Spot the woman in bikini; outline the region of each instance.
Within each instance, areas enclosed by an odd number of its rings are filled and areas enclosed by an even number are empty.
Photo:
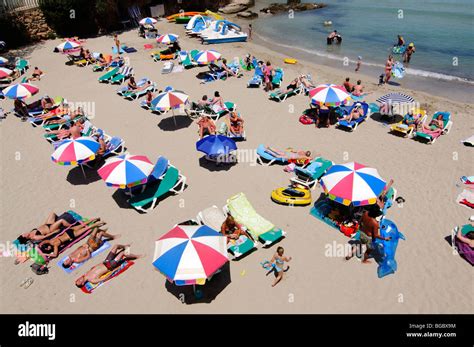
[[[242,134],[244,130],[243,127],[244,120],[236,113],[238,112],[231,112],[229,120],[230,125],[229,128],[231,134],[237,136],[243,135]]]
[[[391,56],[390,54],[386,62],[385,67],[385,79],[384,83],[388,83],[391,77],[391,72],[394,62],[392,54]]]
[[[243,230],[241,225],[235,221],[235,219],[229,214],[226,219],[223,223],[221,227],[221,233],[227,237],[227,240],[228,244],[232,240],[238,240],[241,236],[245,236],[250,239],[252,239],[250,235],[245,231]]]
[[[311,152],[302,150],[297,151],[291,148],[287,148],[285,151],[281,151],[274,149],[270,147],[266,147],[266,151],[276,157],[285,159],[289,161],[309,161],[312,159],[311,156]]]
[[[277,252],[274,255],[270,261],[276,274],[276,276],[275,280],[272,285],[272,287],[276,286],[282,279],[283,277],[284,271],[287,271],[289,267],[288,266],[285,270],[283,267],[285,262],[287,262],[291,261],[292,257],[288,257],[284,256],[284,248],[280,246],[280,247],[277,248]]]
[[[45,223],[35,228],[30,231],[19,236],[17,239],[21,244],[25,244],[29,241],[40,241],[56,232],[61,229],[69,227],[71,224],[64,219],[58,219],[58,217],[53,211],[48,217],[45,222]]]
[[[428,134],[433,135],[438,135],[442,134],[444,126],[443,117],[443,115],[439,114],[434,120],[433,118],[427,127],[424,123],[422,126],[422,131]]]
[[[103,226],[107,223],[100,221],[100,217],[92,220],[92,224],[86,225],[79,225],[68,228],[65,232],[50,240],[46,240],[42,241],[39,245],[40,250],[48,255],[49,258],[56,258],[59,254],[59,250],[60,246],[68,243],[76,239],[85,233],[94,228]]]

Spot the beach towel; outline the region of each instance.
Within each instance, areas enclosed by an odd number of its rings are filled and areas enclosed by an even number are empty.
[[[474,265],[474,251],[470,246],[463,242],[458,240],[459,239],[455,238],[455,244],[457,248],[458,253],[472,265]]]
[[[81,288],[82,292],[87,293],[85,294],[90,294],[96,289],[100,287],[107,282],[123,273],[124,272],[129,268],[134,265],[134,261],[124,261],[126,262],[122,263],[120,267],[115,270],[111,272],[109,272],[102,276],[103,278],[107,278],[102,281],[96,284],[91,284],[90,282],[86,282],[84,286],[82,287]]]
[[[474,208],[474,191],[469,189],[465,189],[462,193],[459,194],[456,200],[456,202],[468,208]]]
[[[134,53],[138,51],[134,48],[132,47],[125,47],[124,50],[126,53]]]
[[[124,50],[128,47],[124,45],[122,45],[120,49],[120,53],[125,53],[126,51]],[[113,46],[112,49],[113,54],[118,54],[117,49],[117,47],[115,46]]]
[[[467,185],[474,185],[474,176],[462,176],[461,178],[461,182]]]
[[[87,260],[83,262],[81,263],[74,263],[68,268],[64,268],[62,265],[64,262],[68,257],[69,256],[64,256],[62,259],[57,262],[57,265],[63,270],[67,273],[71,273],[82,266],[83,265],[87,262]],[[104,242],[100,248],[99,248],[91,254],[91,258],[89,260],[93,258],[107,249],[112,245],[108,242]]]

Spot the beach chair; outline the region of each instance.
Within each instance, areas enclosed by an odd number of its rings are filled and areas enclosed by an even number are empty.
[[[237,108],[237,104],[227,101],[225,102],[224,103],[224,109],[217,111],[216,111],[212,108],[208,106],[205,106],[204,109],[203,115],[209,116],[212,120],[216,121],[221,117],[225,115],[229,112],[235,111]]]
[[[224,210],[231,214],[234,219],[245,228],[254,239],[260,241],[266,248],[286,236],[286,232],[280,229],[257,213],[256,211],[248,200],[244,193],[240,193],[227,200],[227,204],[224,208]]]
[[[21,75],[22,75],[28,70],[29,66],[29,64],[27,60],[23,59],[17,59],[16,63],[15,68],[20,74]]]
[[[363,109],[364,115],[359,117],[358,119],[352,120],[350,122],[346,120],[338,120],[336,124],[336,127],[346,129],[352,132],[353,131],[357,128],[359,124],[360,124],[366,120],[370,114],[370,112],[368,104],[364,102],[358,102],[349,107],[345,106],[339,108],[340,115],[343,116],[349,115],[356,104],[361,104]]]
[[[284,73],[282,69],[280,68],[276,68],[274,74],[272,78],[272,83],[275,89],[280,87],[283,80]]]
[[[119,72],[119,73],[114,76],[109,80],[107,81],[111,84],[120,84],[122,83],[131,76],[133,75],[133,68],[129,66],[123,66]]]
[[[414,134],[414,130],[416,129],[416,125],[410,126],[404,123],[406,115],[403,120],[402,119],[399,123],[393,124],[390,128],[390,132],[397,134],[403,134],[404,137],[412,137]],[[415,116],[416,114],[416,119],[419,124],[423,124],[425,122],[426,118],[426,111],[424,110],[419,109],[414,111]]]
[[[301,167],[296,166],[294,172],[296,176],[290,179],[293,182],[306,186],[310,188],[314,186],[326,172],[334,164],[333,162],[322,157],[316,157],[309,163]]]
[[[280,90],[276,90],[270,93],[269,95],[269,99],[272,100],[279,102],[282,102],[286,100],[287,98],[292,96],[301,94],[303,91],[304,90],[300,87],[297,88],[293,90],[290,90],[284,93]]]
[[[222,225],[227,218],[225,213],[215,205],[199,212],[196,218],[197,222],[203,225],[206,225],[215,230],[220,231]],[[252,240],[243,235],[237,240],[233,240],[227,244],[227,248],[228,252],[232,255],[235,260],[240,258],[243,256],[248,254],[257,248],[258,244]]]
[[[191,56],[191,52],[184,51],[180,51],[178,54],[178,57],[180,62],[183,67],[187,69],[196,66],[198,66],[198,63],[194,62]]]
[[[143,89],[139,90],[131,91],[127,91],[122,94],[122,96],[126,99],[131,100],[135,100],[147,94],[148,91],[154,92],[156,89],[156,85],[155,83],[151,83],[150,85]]]
[[[288,163],[288,161],[284,158],[280,157],[276,157],[270,153],[266,151],[266,147],[262,144],[260,144],[257,148],[256,155],[257,153],[257,162],[262,165],[266,165],[269,166],[273,164],[273,163],[284,164]]]
[[[162,177],[151,184],[147,184],[143,192],[130,198],[128,202],[133,207],[139,211],[147,213],[155,207],[160,199],[164,198],[169,193],[180,194],[185,188],[186,177],[180,174],[178,169],[170,165]]]
[[[425,131],[424,130],[415,132],[415,137],[421,139],[425,141],[429,144],[433,144],[439,136],[449,133],[453,123],[449,112],[437,112],[432,116],[431,120],[435,119],[440,115],[444,116],[443,117],[443,127],[442,132],[438,135],[433,134]],[[425,118],[425,123],[427,119],[428,118]]]
[[[119,73],[120,68],[116,67],[111,69],[106,73],[98,78],[98,81],[101,83],[108,83],[113,77]]]
[[[131,91],[128,86],[123,86],[116,90],[117,95],[123,96],[126,93]],[[141,87],[145,85],[148,81],[151,81],[147,78],[145,77],[136,82],[137,87]]]
[[[250,88],[260,87],[262,85],[264,74],[260,67],[257,64],[255,67],[254,75],[251,80],[247,83],[247,87]]]

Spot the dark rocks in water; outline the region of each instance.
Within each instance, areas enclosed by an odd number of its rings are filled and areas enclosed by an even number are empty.
[[[291,10],[296,11],[303,11],[319,9],[327,6],[326,4],[322,3],[298,3],[284,4],[274,3],[267,7],[260,10],[260,12],[267,13],[275,14],[285,12],[287,12]]]
[[[219,9],[218,11],[219,13],[228,14],[232,14],[247,10],[248,6],[244,4],[236,3],[232,3],[228,5]]]
[[[254,12],[250,11],[245,11],[237,14],[237,17],[248,19],[254,19],[258,17],[258,14]]]

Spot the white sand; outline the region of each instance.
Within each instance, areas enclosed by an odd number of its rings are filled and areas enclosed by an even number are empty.
[[[288,146],[310,150],[336,162],[355,161],[377,168],[384,179],[394,178],[398,193],[407,200],[403,208],[393,206],[387,216],[396,223],[408,240],[400,242],[396,257],[399,268],[395,275],[377,279],[375,264],[363,265],[355,259],[346,264],[341,258],[325,257],[325,246],[335,241],[343,245],[348,241],[346,237],[309,215],[310,207],[294,208],[277,205],[270,200],[270,193],[275,188],[287,185],[291,176],[278,166],[264,167],[241,163],[225,171],[211,171],[199,165],[201,154],[196,151],[197,128],[195,124],[172,131],[162,130],[163,124],[173,129],[172,115],[157,116],[141,109],[137,103],[124,100],[115,94],[116,87],[97,83],[98,74],[89,69],[63,65],[67,57],[51,52],[60,41],[49,41],[37,47],[27,56],[32,66],[38,66],[48,74],[37,84],[41,89],[40,94],[61,95],[74,102],[95,102],[96,116],[92,122],[111,135],[123,137],[130,153],[147,155],[153,162],[160,155],[166,156],[187,176],[189,187],[182,195],[168,198],[146,216],[132,209],[119,207],[113,197],[115,191],[99,179],[85,185],[79,168],[57,166],[51,159],[52,147],[42,137],[42,131],[12,116],[1,122],[1,238],[4,242],[42,223],[50,211],[60,213],[71,208],[87,217],[99,216],[108,223],[109,232],[123,234],[118,243],[132,243],[132,252],[147,254],[133,267],[89,296],[74,287],[74,279],[105,258],[104,253],[90,261],[74,274],[68,276],[52,262],[50,274],[41,277],[33,274],[27,264],[14,266],[12,258],[1,258],[0,312],[11,313],[282,313],[466,313],[473,311],[473,295],[472,266],[453,253],[445,238],[453,227],[466,222],[471,213],[454,202],[460,190],[456,185],[461,175],[472,175],[473,151],[458,142],[473,134],[472,105],[460,104],[411,90],[403,90],[426,106],[429,115],[438,110],[450,111],[455,122],[451,132],[443,136],[432,146],[391,135],[381,123],[370,119],[351,134],[334,128],[322,129],[301,125],[297,120],[310,101],[304,96],[295,96],[283,103],[270,102],[262,90],[245,88],[251,74],[247,72],[243,78],[200,84],[195,75],[206,68],[197,68],[177,74],[160,75],[162,63],[154,63],[142,46],[147,42],[132,31],[119,35],[122,42],[140,51],[129,56],[137,78],[147,76],[158,83],[160,88],[171,85],[188,93],[193,101],[218,89],[225,99],[234,101],[246,123],[247,141],[237,145],[242,149],[254,149],[261,143],[283,148]],[[222,207],[228,197],[242,191],[262,215],[287,231],[289,236],[280,243],[293,258],[290,271],[276,288],[270,288],[271,279],[258,263],[271,257],[276,248],[262,249],[241,260],[230,263],[231,282],[208,304],[184,305],[165,288],[165,278],[151,266],[155,240],[175,224],[194,217],[198,211],[214,204]],[[230,59],[251,52],[261,59],[270,59],[274,64],[285,68],[285,85],[298,73],[310,72],[317,83],[342,83],[345,73],[303,62],[293,66],[283,66],[282,56],[250,42],[213,46]],[[185,49],[203,48],[197,40],[185,38],[182,26],[158,23],[159,31],[181,34],[181,46]],[[110,36],[87,40],[89,50],[109,53],[113,41]],[[368,103],[390,90],[399,91],[400,87],[368,85]],[[208,295],[224,281],[223,276],[215,278],[204,290]],[[30,275],[36,280],[27,291],[19,287],[19,282]],[[12,108],[12,101],[2,101],[2,108]],[[313,197],[318,198],[321,190],[317,187]],[[180,126],[185,123],[185,117],[179,119]],[[15,161],[16,152],[22,157]]]

